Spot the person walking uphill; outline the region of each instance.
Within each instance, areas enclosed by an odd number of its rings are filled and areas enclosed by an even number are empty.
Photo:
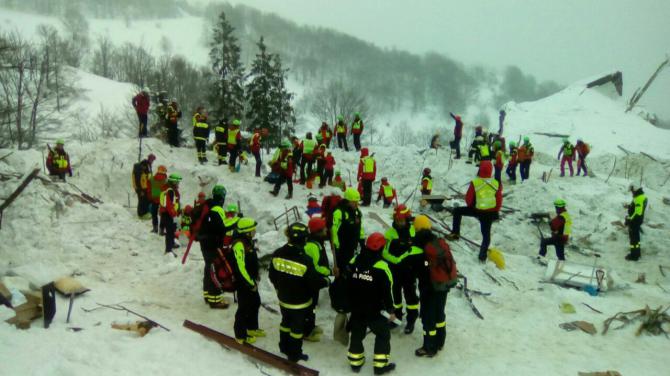
[[[560,167],[561,171],[561,177],[565,177],[565,163],[567,162],[569,166],[570,174],[571,178],[574,174],[573,165],[573,161],[575,158],[575,148],[566,137],[563,140],[563,144],[560,149],[558,155],[557,159],[561,161]]]
[[[259,270],[257,250],[253,239],[256,233],[256,221],[250,218],[245,217],[238,220],[232,244],[232,252],[228,256],[235,278],[235,289],[238,302],[238,308],[235,315],[234,329],[236,341],[241,344],[246,343],[254,343],[257,337],[266,337],[265,332],[258,326],[258,316],[261,302],[258,290]]]
[[[578,158],[577,165],[577,175],[578,177],[583,169],[584,172],[584,177],[588,176],[588,171],[586,163],[586,158],[590,152],[590,146],[586,143],[579,139],[578,138],[577,143],[575,148],[577,153]]]
[[[454,114],[450,112],[450,116],[454,119],[455,123],[454,132],[454,140],[452,140],[450,144],[451,148],[456,150],[456,155],[455,159],[460,159],[461,157],[460,146],[460,142],[462,137],[462,133],[463,123],[460,116]]]
[[[444,347],[446,336],[446,321],[445,308],[448,291],[457,284],[458,271],[449,246],[445,240],[434,235],[432,231],[432,224],[427,216],[420,215],[415,218],[414,225],[416,232],[412,253],[423,256],[415,258],[414,266],[418,271],[421,311],[421,318],[423,326],[423,345],[414,352],[417,357],[432,357]]]
[[[337,118],[337,122],[335,126],[335,131],[337,138],[338,147],[341,149],[343,148],[347,151],[349,151],[347,141],[347,126],[342,115],[338,115]]]
[[[517,159],[520,164],[520,175],[522,181],[529,179],[530,166],[534,155],[534,148],[530,141],[529,137],[524,137],[522,145],[518,148],[517,153]]]
[[[314,294],[320,289],[328,285],[328,278],[317,272],[314,266],[314,261],[306,254],[304,250],[308,235],[308,227],[301,223],[293,223],[287,228],[286,232],[288,243],[273,252],[269,272],[269,278],[276,290],[281,312],[280,335],[279,348],[282,353],[286,355],[290,361],[296,362],[310,358],[302,350],[302,344],[306,319],[312,307]]]
[[[538,259],[546,256],[548,245],[555,245],[557,260],[565,261],[564,248],[568,241],[571,234],[572,222],[571,218],[566,209],[566,202],[562,199],[556,199],[554,202],[555,209],[557,215],[551,220],[550,225],[551,232],[552,234],[550,238],[541,238],[540,249]]]
[[[138,129],[138,137],[147,137],[148,133],[148,113],[150,106],[150,97],[148,91],[145,87],[141,92],[134,96],[132,100],[132,104],[135,110],[138,117],[139,124]]]
[[[333,223],[331,229],[331,243],[333,247],[334,261],[334,266],[333,273],[337,278],[340,272],[344,272],[349,262],[353,256],[358,245],[364,246],[365,235],[362,220],[362,215],[358,207],[360,196],[359,192],[353,187],[350,187],[345,190],[344,197],[333,212],[332,217]]]
[[[234,119],[228,129],[227,136],[227,149],[230,155],[228,165],[229,163],[229,170],[232,172],[236,172],[235,168],[238,155],[240,148],[241,137],[240,128],[241,123],[239,119]]]
[[[195,143],[197,154],[198,161],[202,164],[207,162],[206,154],[206,150],[207,144],[209,137],[209,126],[207,123],[207,116],[204,107],[200,106],[197,109],[192,119],[193,127],[193,136]]]
[[[65,176],[66,172],[71,178],[73,176],[72,169],[70,162],[68,153],[64,149],[64,140],[58,138],[56,145],[54,149],[49,148],[49,151],[46,162],[46,167],[50,175],[57,176],[65,182]]]
[[[454,209],[453,214],[452,233],[447,237],[451,240],[459,239],[461,220],[463,216],[475,217],[479,220],[481,232],[483,237],[478,257],[482,264],[486,260],[491,238],[491,231],[492,223],[499,218],[499,212],[502,205],[502,185],[496,180],[491,178],[492,170],[491,161],[483,160],[480,165],[478,175],[479,176],[471,181],[465,197],[467,207],[458,207]]]
[[[641,230],[641,226],[643,223],[648,200],[642,188],[631,185],[630,187],[630,191],[633,197],[632,201],[628,206],[628,214],[625,220],[625,224],[628,226],[628,230],[630,243],[630,253],[624,258],[629,261],[638,261],[641,256],[640,238]]]
[[[360,254],[351,260],[351,276],[349,284],[349,294],[351,302],[351,316],[349,324],[351,332],[351,338],[348,353],[348,358],[352,371],[359,372],[365,362],[365,354],[363,344],[368,328],[375,334],[375,340],[373,362],[374,375],[380,375],[385,374],[395,369],[395,364],[390,362],[390,328],[389,321],[394,321],[392,289],[394,281],[388,265],[381,257],[381,252],[387,242],[381,233],[375,232],[368,237]],[[389,315],[388,319],[383,316],[382,311]]]
[[[269,192],[276,197],[278,194],[282,184],[287,183],[288,193],[285,199],[292,199],[293,185],[292,179],[294,167],[293,159],[291,151],[291,144],[287,141],[282,141],[281,146],[275,153],[270,164],[273,172],[277,173],[279,177],[276,182],[273,190]]]
[[[361,147],[360,138],[363,132],[364,128],[364,124],[360,117],[360,113],[356,112],[354,115],[354,120],[351,127],[351,132],[353,136],[353,141],[356,151],[360,151]]]
[[[149,181],[152,176],[152,163],[156,158],[154,154],[149,154],[147,158],[133,165],[133,169],[131,181],[133,189],[135,190],[138,199],[137,210],[137,214],[139,218],[148,219],[147,216],[150,210],[150,200],[148,194]]]
[[[357,180],[362,181],[363,193],[362,206],[369,206],[371,202],[372,190],[372,184],[376,177],[376,162],[374,158],[370,156],[367,148],[363,148],[361,151],[361,156],[358,167]]]
[[[160,195],[160,207],[159,209],[161,221],[161,225],[165,227],[165,254],[172,253],[175,246],[176,217],[181,214],[180,205],[179,183],[182,179],[180,175],[176,173],[171,173],[168,178],[167,187]]]

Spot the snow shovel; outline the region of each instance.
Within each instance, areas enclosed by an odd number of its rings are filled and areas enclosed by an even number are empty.
[[[348,321],[347,318],[347,314],[343,313],[337,313],[334,321],[333,334],[333,339],[338,342],[345,346],[348,346],[349,340],[349,333],[347,329],[347,325]]]

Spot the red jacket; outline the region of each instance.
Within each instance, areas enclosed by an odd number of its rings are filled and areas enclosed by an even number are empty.
[[[380,186],[380,188],[378,194],[378,199],[383,199],[386,201],[393,201],[396,197],[397,196],[396,191],[395,189],[392,189],[392,196],[390,197],[386,197],[385,195],[384,188],[389,185],[388,182],[386,183],[382,183]]]
[[[329,128],[327,124],[325,124],[325,125],[321,127],[320,132],[322,139],[322,143],[327,145],[328,146],[332,137],[332,133]]]
[[[358,134],[358,135],[362,134],[362,133],[364,129],[364,124],[362,120],[360,119],[358,119],[359,124],[360,122],[360,126],[357,130],[354,126],[356,122],[356,120],[353,121],[351,127],[351,134]]]
[[[164,173],[156,173],[153,178],[147,181],[147,189],[146,187],[147,196],[152,203],[159,204],[160,200],[160,194],[156,195],[153,194],[153,189],[156,188],[156,192],[161,192],[167,189],[167,175]],[[158,185],[158,187],[153,187],[152,185],[152,181],[156,181],[153,184]]]
[[[166,203],[165,207],[161,206],[159,212],[163,213],[167,212],[170,217],[174,218],[179,215],[179,211],[178,207],[180,200],[180,194],[177,188],[172,188],[171,193],[169,192],[166,193]]]
[[[281,154],[278,156],[277,160],[273,162],[273,171],[277,172],[281,175],[283,175],[288,178],[292,178],[294,169],[294,165],[293,161],[292,154],[290,154],[289,150],[282,150]],[[286,162],[286,169],[282,168],[282,162]]]
[[[146,96],[144,93],[138,93],[132,100],[132,104],[138,114],[147,114],[150,106],[150,99],[147,94]]]
[[[550,228],[552,233],[552,237],[559,237],[563,244],[567,244],[569,236],[564,234],[565,220],[560,214],[565,211],[565,208],[558,208],[557,216],[552,219],[550,223]]]
[[[504,151],[500,150],[496,152],[496,157],[495,168],[500,169],[502,169],[504,165],[503,160],[503,152]]]
[[[65,149],[59,149],[58,147],[54,147],[49,153],[47,157],[46,164],[47,168],[50,173],[56,174],[67,173],[72,177],[72,169],[68,153],[63,150]],[[61,160],[61,159],[65,161],[65,167],[59,167],[55,161],[56,160]]]
[[[489,160],[485,160],[480,162],[480,166],[478,176],[485,179],[490,179],[492,175],[492,166]],[[471,181],[468,190],[466,194],[465,200],[468,207],[475,207],[476,201],[476,197],[474,185]],[[491,209],[483,210],[479,211],[494,212],[499,212],[502,205],[502,184],[499,184],[495,195],[496,199],[496,207]]]
[[[508,166],[516,166],[517,162],[517,150],[518,149],[514,148],[510,150],[510,159],[508,163]]]
[[[325,165],[325,169],[329,171],[331,171],[334,169],[334,165],[336,164],[335,158],[331,155],[333,154],[330,154],[325,157],[326,164]]]
[[[370,180],[374,181],[376,177],[376,160],[372,159],[373,164],[372,168],[373,168],[372,172],[364,172],[364,159],[368,158],[369,150],[366,148],[361,148],[361,157],[359,161],[357,176],[357,180]]]
[[[250,148],[252,153],[256,153],[260,152],[261,147],[260,140],[261,142],[261,137],[260,133],[256,132],[257,133],[254,133],[251,140],[251,144]]]
[[[451,117],[455,120],[454,137],[457,139],[461,139],[462,133],[463,124],[460,116],[456,115],[454,115],[450,113]]]

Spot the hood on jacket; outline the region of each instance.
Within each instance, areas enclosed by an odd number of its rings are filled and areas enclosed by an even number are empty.
[[[484,160],[480,162],[480,168],[479,166],[478,176],[482,178],[490,178],[492,175],[492,170],[493,168],[491,162],[488,160]]]
[[[361,151],[360,157],[362,158],[367,156],[369,155],[369,151],[368,148],[362,148]]]

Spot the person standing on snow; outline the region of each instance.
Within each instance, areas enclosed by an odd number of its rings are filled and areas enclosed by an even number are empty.
[[[193,136],[196,148],[198,161],[202,164],[207,162],[206,151],[207,144],[209,137],[209,126],[207,123],[207,115],[203,106],[199,106],[196,111],[192,119],[193,129]]]
[[[146,190],[146,196],[149,201],[149,212],[151,213],[152,225],[152,233],[159,233],[158,209],[160,205],[160,195],[167,187],[167,168],[163,165],[159,165],[157,169],[157,173],[148,180]],[[161,223],[160,226],[160,234],[163,235],[165,230],[165,225]]]
[[[326,122],[322,122],[322,124],[316,136],[316,140],[320,143],[318,144],[324,144],[328,148],[330,148],[330,144],[332,137],[332,133],[330,129],[328,124]]]
[[[49,151],[46,162],[46,166],[49,173],[49,175],[54,175],[65,181],[65,174],[67,173],[71,177],[73,176],[72,169],[70,162],[68,153],[64,149],[64,140],[58,138],[56,145],[54,149],[49,148]]]
[[[390,362],[390,354],[391,350],[389,321],[394,321],[392,289],[394,281],[388,265],[381,257],[381,251],[385,245],[386,241],[382,233],[376,232],[368,237],[360,254],[354,257],[350,263],[349,294],[351,301],[351,317],[349,323],[351,338],[348,353],[348,359],[352,371],[359,372],[365,362],[365,356],[363,341],[369,328],[375,336],[373,366],[375,375],[385,374],[395,369],[395,364]],[[384,318],[383,312],[387,314],[389,318]]]
[[[530,166],[534,155],[534,148],[530,141],[529,137],[525,136],[523,140],[523,144],[518,148],[518,156],[517,158],[520,164],[520,174],[522,181],[529,179]]]
[[[141,92],[134,96],[132,100],[132,104],[135,110],[138,117],[139,124],[138,131],[138,138],[147,137],[148,133],[148,113],[150,106],[150,101],[149,90],[145,87]]]
[[[303,185],[312,178],[313,169],[313,165],[315,157],[315,152],[318,146],[316,141],[314,140],[311,132],[307,132],[306,137],[300,144],[301,153],[302,157],[300,165],[300,184]]]
[[[218,158],[218,165],[228,164],[227,157],[228,151],[227,147],[228,127],[228,122],[226,118],[220,120],[215,129],[215,147],[217,152]]]
[[[369,152],[367,148],[363,148],[361,151],[361,156],[358,167],[357,180],[362,182],[363,194],[362,206],[369,206],[371,202],[372,184],[376,177],[376,162],[374,158],[368,154]]]
[[[254,157],[256,162],[255,171],[255,177],[259,177],[261,176],[260,172],[262,163],[261,156],[261,151],[262,147],[261,142],[262,138],[261,133],[261,129],[256,128],[250,141],[250,148],[251,152]]]
[[[628,215],[626,216],[625,223],[627,225],[628,229],[630,245],[630,253],[624,258],[629,261],[638,261],[641,256],[640,238],[641,230],[641,226],[643,223],[648,200],[641,187],[636,187],[632,185],[629,188],[633,198],[632,202],[628,206]]]
[[[281,312],[280,335],[279,347],[281,352],[286,355],[290,361],[295,362],[302,360],[306,361],[309,357],[301,351],[306,321],[313,307],[313,296],[320,289],[328,285],[328,278],[317,272],[314,266],[314,261],[304,252],[308,235],[308,227],[301,223],[290,224],[285,233],[288,239],[288,243],[273,252],[269,272],[269,278],[276,290]]]
[[[236,163],[238,155],[240,148],[241,137],[240,128],[241,123],[239,119],[234,119],[228,129],[227,136],[227,147],[229,155],[230,155],[228,165],[229,163],[229,170],[232,172],[236,172]]]
[[[554,202],[555,209],[557,215],[551,220],[550,225],[551,232],[552,234],[550,238],[541,238],[540,249],[538,259],[545,257],[548,245],[555,245],[557,259],[561,261],[565,261],[564,248],[568,241],[571,234],[572,220],[566,209],[566,202],[562,199],[556,199]]]
[[[160,194],[160,206],[159,210],[161,217],[161,225],[164,224],[165,230],[165,254],[172,253],[175,246],[176,217],[181,214],[180,202],[179,183],[182,179],[180,174],[176,173],[171,173],[168,179],[167,188]]]
[[[433,181],[431,175],[431,169],[429,168],[424,168],[421,183],[421,194],[424,195],[431,195],[433,186]]]
[[[178,105],[177,101],[173,98],[167,107],[165,116],[167,129],[168,141],[169,145],[175,147],[179,147],[180,142],[179,137],[179,133],[178,120],[182,117],[182,113]]]
[[[586,158],[590,152],[590,146],[586,143],[579,139],[578,138],[577,143],[575,148],[577,153],[578,158],[577,165],[577,176],[579,176],[581,171],[584,170],[584,177],[588,176],[588,171],[586,163]]]
[[[516,184],[516,179],[517,157],[518,157],[517,153],[517,149],[516,142],[510,140],[509,147],[509,159],[507,167],[506,172],[511,184]]]
[[[493,149],[495,157],[494,174],[495,179],[502,185],[501,175],[502,177],[502,169],[504,165],[504,149],[500,140],[496,140],[493,144]]]
[[[387,208],[393,204],[393,199],[397,199],[397,195],[396,191],[393,187],[388,181],[388,178],[382,177],[380,187],[376,201],[377,203],[383,199],[383,208]]]
[[[471,181],[465,197],[467,207],[458,207],[454,209],[453,214],[452,233],[447,238],[451,240],[456,240],[460,238],[460,230],[461,220],[463,216],[468,216],[477,218],[480,223],[481,232],[483,237],[478,257],[481,263],[486,261],[488,248],[490,244],[492,223],[499,218],[499,212],[502,205],[502,185],[496,180],[491,178],[492,166],[490,161],[485,160],[480,163],[478,176]]]
[[[325,241],[328,240],[327,225],[325,218],[314,216],[308,222],[309,235],[304,249],[305,253],[312,259],[315,270],[322,276],[327,278],[332,274],[329,265],[328,258],[325,246]],[[313,342],[318,342],[323,331],[320,327],[316,326],[316,318],[315,313],[319,298],[319,290],[315,290],[312,296],[312,305],[308,311],[304,329],[305,340]]]
[[[148,185],[152,175],[152,164],[156,157],[154,154],[149,154],[147,158],[134,165],[131,182],[132,186],[136,193],[138,198],[137,213],[138,217],[144,219],[148,219],[149,207],[150,201],[147,192]]]
[[[362,215],[358,207],[360,196],[359,192],[355,188],[351,187],[345,190],[344,197],[333,212],[332,216],[331,243],[333,247],[334,261],[334,265],[333,273],[337,278],[340,272],[344,272],[359,244],[364,247],[365,235],[362,220]]]
[[[360,151],[361,147],[360,138],[364,129],[364,124],[360,117],[360,113],[356,112],[354,115],[354,120],[351,127],[351,132],[353,136],[353,141],[356,151]]]
[[[346,139],[347,133],[347,126],[342,115],[337,115],[337,122],[335,126],[335,131],[337,138],[338,147],[341,149],[344,148],[346,152],[350,150],[348,150],[347,137]]]
[[[294,167],[293,157],[290,149],[291,147],[290,142],[286,141],[282,141],[281,148],[276,151],[270,164],[273,172],[277,173],[279,177],[276,182],[273,190],[269,192],[276,197],[278,194],[282,184],[287,183],[288,193],[285,199],[291,199],[293,191],[293,183],[292,179]]]
[[[336,163],[335,159],[331,151],[326,152],[323,176],[321,178],[319,187],[323,188],[326,184],[333,187],[334,177],[334,167]],[[347,187],[343,185],[341,188],[342,192]],[[343,180],[341,184],[344,184]]]
[[[456,155],[455,159],[461,159],[460,146],[460,142],[462,137],[462,133],[463,123],[459,115],[455,115],[450,112],[450,116],[454,119],[455,123],[454,132],[454,140],[452,140],[450,144],[451,148],[456,150]]]
[[[561,177],[565,177],[565,163],[567,162],[569,166],[571,178],[574,174],[573,165],[573,161],[575,158],[575,148],[566,137],[563,140],[563,144],[560,149],[558,155],[557,159],[561,161],[560,167],[561,171]]]

